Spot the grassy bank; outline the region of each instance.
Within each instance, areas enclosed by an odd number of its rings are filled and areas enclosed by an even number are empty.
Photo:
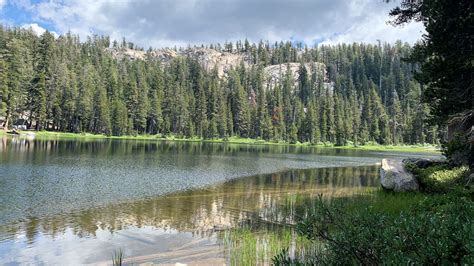
[[[411,168],[420,183],[421,192],[396,193],[379,190],[373,193],[350,198],[328,201],[321,197],[309,208],[310,212],[296,225],[296,231],[319,247],[319,253],[304,257],[299,257],[289,253],[285,250],[275,257],[276,264],[355,264],[371,265],[386,264],[429,264],[442,265],[447,264],[470,265],[474,263],[474,209],[473,180],[469,180],[468,169],[462,166],[436,165],[425,169]]]
[[[294,220],[293,225],[287,223],[283,226],[279,223],[271,230],[253,230],[249,228],[233,229],[223,232],[221,238],[231,265],[262,264],[289,265],[331,265],[426,264],[442,265],[447,264],[470,265],[474,264],[474,204],[473,181],[469,180],[467,167],[462,166],[454,167],[442,164],[422,169],[410,166],[420,183],[420,192],[395,193],[382,190],[368,191],[355,196],[339,198],[329,198],[321,196],[317,198],[298,197],[282,202],[279,208],[293,210],[285,213],[299,213],[289,220]]]
[[[439,147],[429,144],[407,145],[381,145],[374,143],[356,146],[351,144],[344,146],[336,146],[330,143],[311,144],[309,143],[299,143],[292,144],[282,141],[267,141],[260,139],[252,139],[248,138],[232,137],[225,139],[215,139],[187,138],[171,135],[164,136],[162,135],[147,135],[125,136],[109,136],[97,134],[85,133],[52,132],[50,131],[40,131],[38,132],[33,132],[37,138],[46,139],[66,138],[73,139],[118,139],[141,140],[177,141],[216,143],[244,144],[257,145],[277,145],[300,146],[324,148],[330,148],[352,150],[388,151],[411,152],[439,152]],[[21,131],[19,135],[25,135],[30,131]],[[0,135],[5,135],[6,132],[0,130]]]

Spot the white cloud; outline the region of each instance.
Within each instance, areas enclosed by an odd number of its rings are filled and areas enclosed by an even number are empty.
[[[31,29],[35,34],[39,36],[43,34],[46,30],[46,29],[40,26],[36,23],[33,23],[29,24],[25,24],[20,27],[27,29]],[[58,37],[58,34],[56,32],[52,31],[51,32],[54,37]]]
[[[0,0],[0,10],[6,5],[7,1],[8,0]]]
[[[70,31],[83,39],[90,34],[106,34],[117,40],[125,37],[141,46],[167,46],[221,42],[246,38],[252,41],[267,40],[272,42],[283,40],[301,40],[311,45],[316,41],[326,43],[349,42],[373,42],[377,39],[390,42],[400,39],[412,43],[421,37],[422,25],[418,24],[409,25],[404,28],[395,28],[386,24],[389,10],[396,4],[392,2],[388,4],[383,1],[363,0],[299,0],[291,1],[277,0],[273,1],[267,0],[256,1],[250,0],[205,0],[197,1],[175,0],[144,0],[140,1],[126,0],[114,1],[78,0],[51,0],[32,5],[36,20],[51,23],[61,34]]]
[[[379,40],[386,42],[392,43],[398,40],[401,40],[412,44],[419,40],[422,35],[425,31],[424,26],[420,23],[416,23],[408,24],[403,27],[394,27],[386,23],[387,19],[386,15],[382,13],[374,16],[370,19],[366,19],[357,24],[355,24],[346,30],[325,40],[320,44],[326,44],[349,43],[356,42],[375,43]]]

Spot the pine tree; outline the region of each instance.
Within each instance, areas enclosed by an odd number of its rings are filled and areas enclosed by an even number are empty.
[[[303,104],[307,104],[310,97],[311,92],[311,88],[309,79],[309,75],[306,67],[304,63],[300,63],[300,66],[298,72],[299,76],[298,77],[299,95],[300,99]]]
[[[234,122],[234,127],[235,131],[239,136],[244,137],[249,137],[250,131],[250,115],[248,103],[248,97],[246,92],[242,86],[240,81],[240,77],[237,72],[234,71],[231,75],[232,75],[229,80],[229,87],[230,87],[234,97],[234,102],[232,110]]]
[[[345,145],[346,141],[346,138],[344,130],[343,117],[343,109],[341,96],[337,94],[333,94],[334,104],[334,116],[335,138],[335,143],[337,146],[341,146]]]
[[[356,147],[359,143],[360,136],[359,135],[361,124],[361,114],[360,105],[358,100],[354,92],[352,92],[350,98],[349,111],[352,115],[353,119],[351,121],[352,131],[352,140],[353,142]]]
[[[12,38],[6,42],[6,47],[5,54],[2,55],[2,61],[5,60],[3,64],[5,68],[5,73],[8,73],[6,87],[4,83],[4,96],[6,100],[5,112],[5,116],[4,127],[9,129],[10,121],[15,120],[15,112],[17,107],[20,103],[21,91],[21,86],[20,85],[22,81],[23,71],[24,66],[23,66],[21,58],[22,57],[20,49],[21,45],[20,41]]]
[[[35,111],[36,117],[36,130],[42,130],[44,127],[46,123],[46,83],[45,74],[41,73],[39,77],[39,79],[35,85],[35,95],[34,93],[35,101],[35,105],[33,110]]]
[[[38,58],[38,62],[35,70],[36,76],[33,80],[32,88],[32,92],[30,95],[32,109],[35,114],[36,122],[36,130],[41,130],[46,125],[47,119],[46,115],[47,109],[47,103],[46,99],[48,96],[49,87],[51,79],[51,66],[53,55],[53,48],[54,36],[50,33],[47,30],[41,37],[37,52]]]
[[[277,84],[274,89],[274,101],[273,108],[271,114],[272,123],[274,130],[274,138],[278,140],[282,140],[286,138],[286,127],[285,122],[284,105],[283,98],[280,85]]]
[[[92,75],[92,70],[90,65],[86,65],[84,68],[83,73],[80,77],[79,91],[76,105],[77,107],[75,114],[76,119],[74,127],[74,132],[84,132],[89,130],[90,120],[92,113],[92,105],[93,89],[94,87]]]
[[[318,107],[315,102],[315,100],[313,100],[309,102],[306,112],[305,120],[306,130],[306,140],[310,142],[312,144],[316,144],[319,142],[320,138],[319,123],[318,124],[319,118],[318,113],[317,111]]]
[[[205,92],[204,86],[204,82],[201,77],[198,79],[196,102],[195,121],[197,129],[197,136],[202,138],[207,130],[207,98]]]
[[[289,63],[282,68],[286,70],[284,76],[282,87],[283,107],[283,113],[285,118],[284,123],[286,127],[284,131],[286,132],[284,139],[288,141],[290,137],[291,129],[294,119],[293,111],[292,107],[294,103],[294,97],[292,94],[293,85],[293,81],[292,76],[293,74],[290,68]]]
[[[336,133],[335,122],[334,107],[334,103],[333,92],[331,92],[330,89],[326,90],[325,104],[326,116],[326,120],[327,124],[325,125],[327,134],[326,138],[329,142],[334,143],[335,143]]]
[[[126,107],[123,103],[122,101],[116,100],[115,100],[112,105],[112,113],[111,117],[112,117],[111,121],[112,127],[112,134],[115,136],[120,136],[124,135],[128,133],[128,122],[127,111]]]
[[[95,112],[94,119],[94,128],[93,133],[100,133],[108,135],[112,134],[111,133],[111,126],[109,106],[107,95],[105,88],[100,85],[96,93],[94,101],[94,109],[95,107],[94,114]]]
[[[256,130],[255,130],[257,137],[264,138],[264,134],[268,138],[271,129],[268,123],[268,109],[265,92],[263,88],[263,67],[259,66],[256,73],[254,83],[254,87],[256,91],[257,95],[257,101],[256,103],[257,107]]]
[[[153,134],[157,134],[161,132],[161,128],[163,121],[162,107],[163,89],[163,82],[161,72],[160,70],[157,70],[152,76],[151,84],[149,92],[149,97],[148,95],[150,105],[148,110],[147,121],[148,133]]]
[[[400,101],[397,93],[396,90],[392,90],[391,100],[391,104],[389,110],[391,119],[390,120],[390,125],[392,132],[392,142],[394,145],[398,144],[400,140],[401,134],[398,132],[400,127],[402,118],[401,107]]]
[[[228,136],[232,134],[229,131],[229,125],[228,123],[232,121],[232,117],[227,117],[228,112],[227,108],[226,103],[222,94],[223,93],[218,93],[218,107],[216,115],[216,120],[215,118],[218,127],[219,137],[223,138]]]
[[[8,71],[6,63],[4,59],[0,57],[0,116],[6,116],[6,112],[8,101],[9,90],[8,83]]]
[[[289,141],[292,145],[293,144],[297,143],[298,139],[298,129],[295,123],[292,123],[290,132],[289,137]]]

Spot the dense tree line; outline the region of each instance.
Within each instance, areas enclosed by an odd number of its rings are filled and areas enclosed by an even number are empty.
[[[474,5],[473,1],[463,0],[453,2],[444,0],[432,0],[430,1],[401,1],[400,6],[392,10],[390,14],[393,19],[391,23],[396,26],[405,24],[414,21],[423,23],[427,32],[415,46],[408,60],[420,63],[420,67],[416,73],[415,79],[426,85],[424,92],[424,99],[430,106],[433,122],[439,124],[446,123],[450,116],[474,109],[474,88],[473,84],[474,68],[474,18],[473,13]]]
[[[417,62],[420,66],[415,75],[415,79],[421,83],[425,84],[422,100],[427,103],[430,108],[430,123],[442,127],[448,125],[449,130],[447,141],[443,143],[443,153],[451,164],[468,164],[472,173],[474,169],[474,96],[474,26],[474,2],[467,0],[454,1],[443,0],[415,1],[403,0],[398,7],[391,10],[390,15],[394,19],[390,22],[396,26],[405,24],[414,21],[423,23],[426,32],[415,46],[409,58],[410,62]]]
[[[413,50],[409,45],[398,42],[392,45],[347,44],[309,48],[299,44],[262,42],[255,44],[249,41],[211,45],[207,48],[236,53],[245,53],[253,63],[246,67],[243,62],[221,78],[216,68],[208,72],[193,57],[179,56],[164,64],[147,52],[145,60],[115,59],[106,47],[142,49],[124,41],[120,44],[103,36],[93,36],[81,43],[79,37],[68,33],[56,38],[47,31],[39,37],[30,30],[0,27],[0,115],[6,128],[16,125],[22,125],[39,130],[100,133],[110,135],[161,134],[187,137],[220,138],[235,136],[293,142],[329,142],[342,146],[350,142],[361,144],[371,141],[386,144],[438,142],[437,128],[426,126],[424,122],[429,110],[420,100],[421,86],[413,78],[412,72],[418,65],[402,61]],[[278,84],[270,87],[263,68],[269,65],[286,64],[290,62],[300,63],[298,81],[294,82],[292,73],[287,73],[280,78]],[[327,76],[310,69],[314,62],[325,63]]]

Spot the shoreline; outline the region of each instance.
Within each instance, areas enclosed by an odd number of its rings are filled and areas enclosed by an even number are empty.
[[[351,144],[343,146],[337,146],[331,143],[321,143],[317,144],[303,143],[298,142],[293,144],[282,141],[267,141],[260,139],[255,139],[235,137],[231,137],[227,139],[218,139],[186,138],[176,137],[172,135],[167,136],[157,135],[140,135],[134,136],[130,135],[120,136],[108,136],[100,134],[84,133],[54,132],[55,131],[18,131],[20,137],[32,137],[40,139],[112,139],[135,140],[162,141],[198,142],[205,143],[237,144],[242,145],[267,145],[304,147],[327,148],[349,150],[385,151],[407,152],[420,153],[418,152],[433,153],[440,153],[440,147],[430,144],[400,145],[384,145],[373,143],[355,146]],[[9,135],[6,130],[0,130],[0,136],[4,136]]]

